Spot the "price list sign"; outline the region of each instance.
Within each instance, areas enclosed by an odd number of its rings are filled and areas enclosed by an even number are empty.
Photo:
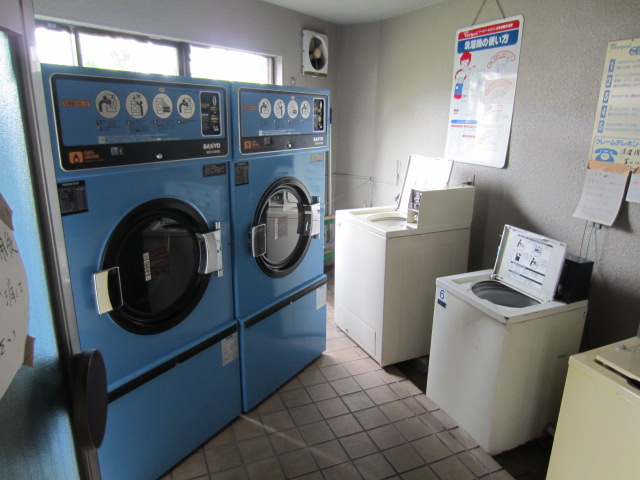
[[[28,289],[26,273],[14,235],[11,211],[4,199],[0,194],[0,397],[3,396],[24,360],[25,346],[28,330],[29,302]]]

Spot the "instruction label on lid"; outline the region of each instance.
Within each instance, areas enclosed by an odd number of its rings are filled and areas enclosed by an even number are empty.
[[[505,224],[499,253],[494,271],[494,278],[518,291],[543,302],[553,300],[566,253],[566,244],[546,238],[540,235],[513,227]]]

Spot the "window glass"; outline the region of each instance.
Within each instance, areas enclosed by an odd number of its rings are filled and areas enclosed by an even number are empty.
[[[43,27],[36,27],[36,33],[37,53],[40,61],[44,63],[48,63],[66,65],[76,65],[75,57],[74,38],[70,31],[65,29],[58,29]]]
[[[172,45],[165,45],[149,42],[143,42],[132,38],[112,37],[103,35],[80,32],[79,39],[82,62],[82,66],[147,73],[156,73],[170,75],[178,75],[178,56],[177,47]]]
[[[268,56],[247,52],[216,47],[204,47],[191,45],[190,52],[190,67],[192,77],[259,83],[271,83],[271,70],[272,59]]]

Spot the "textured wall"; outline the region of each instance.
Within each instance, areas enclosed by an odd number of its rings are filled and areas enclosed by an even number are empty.
[[[570,253],[579,254],[586,222],[572,217],[581,192],[607,43],[638,36],[639,0],[561,2],[552,0],[500,0],[505,16],[524,15],[524,29],[507,168],[501,169],[457,163],[452,174],[452,184],[476,178],[477,193],[469,262],[470,271],[492,267],[503,224],[508,223],[566,242]],[[399,161],[403,172],[410,153],[442,157],[446,141],[456,29],[471,25],[482,4],[481,0],[450,0],[377,24],[343,28],[349,41],[344,43],[339,68],[355,62],[364,52],[350,47],[373,36],[379,46],[377,55],[370,55],[371,63],[349,71],[351,82],[340,82],[336,116],[344,120],[360,107],[360,98],[375,99],[375,119],[365,115],[351,119],[340,133],[342,139],[334,164],[340,181],[336,181],[336,208],[390,204],[401,188],[394,183]],[[625,203],[613,228],[604,227],[591,239],[588,257],[596,261],[585,336],[583,346],[591,348],[637,334],[640,304],[637,286],[640,276],[638,261],[640,205]],[[482,23],[502,18],[496,2],[489,1],[475,23]],[[379,179],[370,196],[363,198],[362,177],[372,175]],[[376,134],[373,146],[368,133],[352,125],[372,125]],[[363,92],[356,78],[362,78]]]

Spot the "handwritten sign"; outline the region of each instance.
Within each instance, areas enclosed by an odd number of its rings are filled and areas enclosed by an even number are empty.
[[[13,233],[11,211],[0,193],[0,396],[4,395],[19,368],[23,364],[28,327],[29,305],[28,287],[26,273],[18,247]]]
[[[581,197],[579,203],[573,216],[608,226],[612,225],[619,211],[624,196],[626,185],[630,170],[627,165],[609,164],[591,160],[586,174]]]

